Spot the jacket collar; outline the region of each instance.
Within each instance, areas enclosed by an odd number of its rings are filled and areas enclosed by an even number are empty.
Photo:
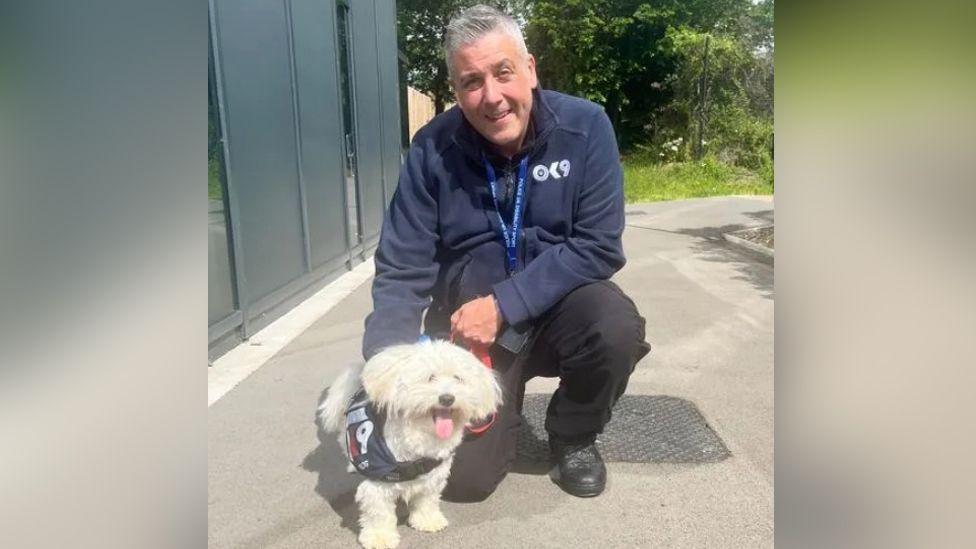
[[[545,143],[550,133],[558,125],[558,119],[555,113],[545,99],[545,95],[537,87],[533,92],[533,105],[530,117],[530,125],[529,134],[526,138],[527,143],[512,159],[519,158],[524,154],[531,154]],[[480,164],[482,152],[495,163],[498,156],[489,142],[475,130],[457,106],[461,122],[453,138],[454,142],[458,145],[465,154]],[[502,157],[503,162],[507,161]]]

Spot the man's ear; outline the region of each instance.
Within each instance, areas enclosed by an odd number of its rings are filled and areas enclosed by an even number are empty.
[[[448,77],[448,85],[452,95],[456,104],[459,104],[458,89],[454,82],[453,78]]]
[[[534,56],[529,53],[527,63],[528,71],[530,76],[530,80],[531,88],[534,89],[537,87],[538,83],[536,72],[536,64]]]

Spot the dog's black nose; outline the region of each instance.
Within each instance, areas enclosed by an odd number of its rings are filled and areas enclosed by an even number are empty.
[[[441,394],[439,397],[439,404],[445,407],[451,406],[455,402],[455,398],[452,394]]]

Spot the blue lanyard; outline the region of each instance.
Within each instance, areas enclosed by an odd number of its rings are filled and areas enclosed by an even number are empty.
[[[510,231],[508,226],[504,221],[497,197],[496,186],[496,175],[490,162],[482,154],[482,159],[486,169],[489,186],[498,217],[506,249],[507,264],[509,273],[514,273],[517,267],[517,249],[522,223],[525,188],[528,160],[528,154],[520,161],[515,202]]]

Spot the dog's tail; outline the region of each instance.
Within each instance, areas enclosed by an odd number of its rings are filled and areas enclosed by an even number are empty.
[[[341,432],[345,427],[345,413],[350,400],[359,388],[362,366],[353,366],[342,372],[329,388],[327,396],[320,406],[317,415],[319,426],[327,432]]]

